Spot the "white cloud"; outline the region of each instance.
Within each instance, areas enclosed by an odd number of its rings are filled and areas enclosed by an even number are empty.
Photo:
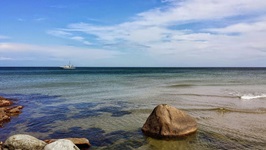
[[[162,4],[163,3],[175,2],[177,0],[161,0]]]
[[[68,25],[68,28],[64,29],[60,29],[67,32],[80,32],[92,35],[96,35],[98,37],[102,40],[111,41],[115,41],[113,40],[124,38],[124,37],[126,33],[123,28],[121,31],[117,26],[110,26],[106,27],[102,26],[94,26],[89,24],[83,23],[76,23]]]
[[[224,66],[237,65],[236,62],[249,63],[245,60],[250,60],[263,57],[266,57],[266,48],[264,40],[266,36],[266,26],[265,15],[266,1],[258,0],[239,0],[235,1],[227,0],[222,1],[220,0],[191,0],[183,1],[165,0],[161,2],[166,2],[167,6],[157,8],[144,12],[138,14],[130,21],[108,26],[101,26],[84,23],[75,23],[69,24],[66,28],[62,28],[54,31],[55,32],[69,33],[61,36],[70,37],[74,40],[83,41],[87,41],[88,39],[78,36],[79,33],[95,36],[94,40],[104,47],[105,45],[109,45],[108,48],[119,51],[121,47],[127,46],[127,49],[132,49],[126,53],[134,53],[138,48],[142,50],[138,52],[144,55],[148,55],[163,63],[172,63],[181,64],[185,61],[187,66],[196,66],[199,64]],[[226,26],[217,28],[210,28],[202,27],[195,32],[190,28],[189,23],[195,23],[209,21],[217,20],[225,23]],[[238,16],[253,16],[253,21],[242,20],[242,22],[233,23],[227,22],[228,18]],[[188,24],[187,30],[180,30],[172,28],[172,26],[181,25]],[[241,33],[241,35],[231,35],[231,33]],[[141,48],[135,45],[141,45]]]
[[[35,21],[43,21],[47,19],[48,18],[44,18],[42,17],[40,18],[36,18]]]
[[[49,7],[53,8],[62,9],[68,8],[68,6],[64,5],[52,5]]]
[[[94,49],[82,48],[70,46],[45,46],[35,45],[20,43],[0,43],[0,53],[8,55],[13,56],[14,60],[16,56],[16,58],[24,57],[36,59],[41,58],[49,59],[50,58],[66,59],[70,59],[82,61],[86,62],[87,60],[91,61],[99,59],[104,59],[116,57],[120,55],[122,55],[122,53],[118,52],[101,49]]]
[[[206,31],[210,31],[212,32],[228,34],[233,33],[244,33],[261,32],[266,32],[266,20],[264,21],[249,23],[239,23],[228,26],[223,28],[209,29]]]
[[[73,40],[79,41],[86,45],[90,45],[92,44],[88,41],[86,41],[84,37],[78,36],[74,36],[69,38]]]
[[[161,40],[165,36],[169,35],[173,35],[172,32],[178,32],[175,30],[171,30],[167,28],[173,25],[177,25],[181,22],[190,22],[206,20],[219,19],[227,17],[231,17],[237,15],[242,15],[249,12],[256,12],[265,8],[266,6],[266,1],[256,0],[240,0],[236,1],[204,0],[206,1],[198,0],[190,0],[186,1],[169,1],[172,3],[168,7],[160,8],[153,9],[139,14],[131,21],[122,23],[117,25],[109,26],[95,26],[90,24],[82,23],[77,23],[71,24],[65,29],[61,29],[61,31],[72,32],[81,32],[97,36],[100,40],[109,41],[124,40],[144,42]],[[257,25],[261,27],[265,25],[263,24]],[[238,28],[237,26],[234,28]]]
[[[0,40],[3,40],[10,39],[10,37],[2,35],[0,35]]]
[[[13,58],[0,56],[0,59],[1,61],[6,60],[13,60]]]
[[[58,29],[56,30],[51,30],[47,31],[48,34],[58,37],[66,39],[68,39],[80,42],[85,45],[91,45],[92,43],[88,41],[83,37],[79,36],[73,36],[73,34],[67,31],[63,31],[62,29]]]
[[[170,5],[168,7],[152,9],[152,10],[138,14],[137,21],[138,19],[138,24],[147,25],[165,25],[163,26],[171,25],[177,23],[191,21],[203,20],[218,19],[239,15],[242,15],[248,13],[252,13],[262,11],[264,11],[266,6],[266,1],[258,0],[239,0],[235,1],[229,0],[203,0],[205,1],[199,0],[188,0],[186,1],[175,1]]]
[[[61,37],[71,36],[72,34],[68,32],[60,30],[61,29],[56,29],[58,30],[51,30],[47,31],[47,33],[54,36]]]
[[[71,37],[71,39],[79,41],[83,41],[85,39],[83,37],[77,36],[73,36],[75,37]]]

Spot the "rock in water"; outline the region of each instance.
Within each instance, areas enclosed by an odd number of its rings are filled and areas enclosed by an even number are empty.
[[[5,98],[0,96],[0,107],[7,106],[9,106],[13,104],[11,101]]]
[[[75,144],[75,145],[81,149],[88,149],[92,146],[91,145],[88,139],[84,138],[64,138],[71,141]],[[49,144],[58,140],[60,139],[50,139],[48,140],[43,140],[48,144]]]
[[[56,141],[49,144],[44,147],[44,150],[80,150],[72,141],[65,139],[60,139]]]
[[[166,104],[161,104],[154,108],[153,112],[150,115],[146,121],[142,128],[143,133],[149,136],[156,138],[171,138],[180,137],[196,132],[197,128],[197,124],[194,118],[193,118],[184,112]]]
[[[5,98],[0,96],[0,127],[3,127],[3,124],[9,122],[11,118],[11,116],[15,116],[20,114],[21,113],[21,109],[24,107],[22,106],[9,107],[13,104],[13,102]]]
[[[23,134],[18,134],[10,137],[6,140],[4,144],[4,148],[7,148],[9,150],[19,150],[17,149],[24,150],[43,150],[44,146],[45,148],[46,143],[32,136]]]

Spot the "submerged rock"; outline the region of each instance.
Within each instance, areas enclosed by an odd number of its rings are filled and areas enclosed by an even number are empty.
[[[3,147],[9,150],[41,150],[45,147],[46,143],[32,136],[23,134],[16,134],[18,135],[14,135],[8,138],[3,145]]]
[[[1,109],[0,107],[0,128],[3,124],[4,123],[10,121],[10,117],[5,113],[4,109]]]
[[[0,107],[9,106],[13,104],[11,101],[5,98],[0,96]]]
[[[195,119],[184,112],[166,104],[161,104],[154,108],[153,112],[150,115],[146,121],[142,128],[143,133],[149,136],[156,138],[171,138],[180,137],[196,132],[197,128],[197,124]]]
[[[44,150],[80,150],[72,141],[65,139],[60,139],[56,141],[49,144],[44,147]]]
[[[0,96],[0,127],[2,127],[4,123],[9,122],[11,118],[11,116],[15,116],[20,114],[21,112],[21,108],[22,110],[23,106],[18,106],[10,107],[13,103],[13,102],[5,98]]]
[[[16,115],[21,113],[21,108],[22,110],[23,106],[14,106],[16,107],[6,108],[5,112],[6,110],[6,113],[10,114],[11,116]]]

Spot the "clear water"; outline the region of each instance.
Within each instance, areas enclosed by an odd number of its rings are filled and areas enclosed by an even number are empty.
[[[92,149],[138,149],[142,150],[181,149],[266,149],[266,68],[78,68],[74,70],[63,70],[59,68],[12,68],[0,68],[0,95],[14,100],[15,104],[25,106],[22,113],[0,128],[0,140],[4,140],[11,135],[21,133],[29,134],[41,139],[72,137],[87,137],[93,145]],[[152,139],[143,135],[140,129],[155,106],[163,103],[171,105],[186,112],[197,119],[198,125],[198,132],[185,138],[169,141]]]

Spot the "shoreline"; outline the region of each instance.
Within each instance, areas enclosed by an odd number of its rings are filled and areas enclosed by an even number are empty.
[[[0,96],[0,128],[4,128],[4,125],[9,123],[11,121],[12,117],[17,116],[22,113],[23,106],[18,106],[14,105],[14,102],[10,99]],[[91,146],[91,145],[88,139],[84,138],[75,138],[71,137],[69,138],[62,138],[62,139],[71,141],[74,144],[82,150],[86,150],[90,148]],[[53,143],[54,142],[61,139],[48,139],[44,140],[40,140],[47,144]],[[23,134],[16,134],[12,136],[11,137],[15,136],[28,138],[29,136],[33,138],[36,138],[34,137],[29,135]],[[0,150],[1,150],[5,147],[3,147],[5,141],[7,141],[10,137],[4,141],[0,141]],[[31,141],[30,139],[29,141]],[[18,142],[19,144],[19,141]]]
[[[13,101],[7,98],[0,96],[0,128],[3,128],[5,124],[7,124],[11,120],[13,116],[18,116],[21,112],[21,111],[23,108],[23,106],[12,106],[14,105]]]
[[[53,130],[53,134],[45,134],[54,126],[47,126],[40,124],[43,129],[39,130],[39,126],[35,129],[28,127],[26,127],[31,129],[22,133],[31,135],[41,140],[52,139],[58,139],[70,137],[84,137],[89,139],[94,148],[104,148],[108,147],[117,148],[122,146],[127,147],[134,145],[134,148],[142,147],[145,148],[149,146],[164,147],[170,148],[174,145],[180,145],[180,147],[189,146],[191,141],[195,142],[192,147],[202,144],[213,149],[225,146],[237,148],[245,148],[244,146],[248,144],[255,149],[260,149],[264,144],[262,138],[258,138],[255,145],[253,140],[252,142],[247,138],[243,138],[244,134],[239,134],[239,133],[230,131],[232,134],[218,128],[203,127],[205,125],[204,122],[199,131],[194,135],[186,139],[179,141],[161,141],[149,138],[147,139],[142,133],[140,129],[129,131],[124,131],[120,128],[117,130],[111,131],[107,131],[103,128],[101,126],[84,128],[80,127],[70,127],[65,130]],[[15,103],[11,105],[21,105],[25,106],[19,117],[13,119],[9,124],[4,126],[7,129],[13,130],[8,126],[12,126],[16,123],[16,119],[20,120],[20,119],[25,117],[25,114],[31,113],[32,108],[38,108],[35,106],[43,106],[43,104],[48,104],[60,102],[63,99],[57,96],[34,95],[29,95],[7,94],[3,94],[1,95]],[[77,110],[79,110],[79,114],[83,116],[90,117],[92,116],[97,117],[102,112],[108,112],[111,118],[116,119],[116,117],[121,117],[121,115],[130,115],[128,112],[122,112],[128,109],[120,109],[127,105],[127,103],[115,101],[116,102],[109,103],[108,107],[104,107],[107,103],[102,102],[96,103],[95,102],[79,103],[71,106]],[[227,113],[224,109],[220,110],[210,110],[210,113],[220,116],[225,116],[236,114],[231,112]],[[61,113],[65,113],[71,110],[66,108],[69,105],[63,104],[59,104],[57,108],[64,111],[60,111]],[[44,112],[40,112],[45,114],[56,108],[52,107],[43,107]],[[200,111],[202,117],[198,121],[210,119],[205,117],[206,110]],[[32,134],[29,132],[36,132],[48,135],[44,137]],[[35,105],[34,101],[29,102],[30,98],[34,99],[40,105]],[[145,108],[145,115],[153,110],[148,109],[148,112]],[[232,137],[228,139],[224,134],[232,135]],[[10,135],[0,140],[4,142],[11,134]],[[70,118],[61,117],[56,119],[71,119]],[[244,113],[244,115],[253,115],[253,113]],[[241,142],[237,143],[233,143],[236,139]],[[50,121],[54,116],[46,118]],[[39,123],[39,121],[31,120],[35,123]],[[46,117],[52,114],[48,113]],[[117,107],[113,106],[117,103]],[[2,132],[6,134],[10,132]],[[123,144],[119,142],[123,140]],[[75,118],[76,116],[72,116],[70,117]],[[45,118],[38,118],[40,120]],[[19,133],[21,132],[15,132],[15,134]],[[143,113],[142,111],[137,113]],[[33,119],[30,116],[29,119]],[[44,120],[43,124],[46,124]],[[173,145],[171,146],[165,146],[167,145]],[[210,139],[212,143],[209,142]]]

